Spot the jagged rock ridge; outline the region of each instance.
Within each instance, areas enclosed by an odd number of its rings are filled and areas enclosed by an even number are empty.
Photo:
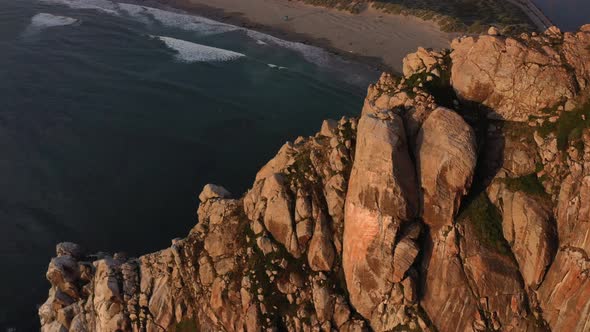
[[[369,89],[360,117],[324,121],[318,134],[286,143],[259,172],[252,187],[242,198],[235,198],[221,186],[206,185],[199,197],[198,222],[186,238],[173,240],[170,248],[133,259],[120,254],[87,255],[77,244],[60,243],[46,273],[51,286],[47,300],[39,310],[43,331],[444,331],[590,331],[590,235],[590,118],[589,90],[590,78],[590,25],[577,32],[564,34],[553,28],[541,35],[501,36],[495,31],[488,36],[461,38],[453,42],[453,51],[436,52],[423,49],[406,57],[402,79],[385,74]]]

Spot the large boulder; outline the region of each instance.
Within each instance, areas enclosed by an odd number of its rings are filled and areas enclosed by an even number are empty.
[[[500,210],[502,214],[502,228],[504,237],[508,242],[517,261],[526,286],[537,289],[542,282],[556,252],[557,246],[557,236],[552,214],[547,201],[542,198],[531,195],[521,191],[513,191],[506,188],[502,178],[492,184],[488,189],[490,199]]]
[[[563,34],[563,43],[562,48],[564,56],[568,64],[575,70],[577,82],[579,86],[582,90],[587,89],[590,85],[590,51],[588,51],[590,44],[590,24],[582,26],[577,32],[567,32]]]
[[[490,328],[496,331],[500,327],[508,331],[544,331],[536,328],[535,320],[528,310],[526,292],[522,284],[518,266],[510,255],[509,250],[500,233],[496,234],[499,238],[491,240],[485,238],[491,236],[482,232],[493,232],[488,221],[487,228],[482,231],[481,225],[484,221],[478,219],[482,217],[478,215],[472,215],[461,219],[459,225],[460,235],[459,240],[461,261],[471,289],[478,300],[480,312]],[[490,221],[499,223],[500,219]],[[493,208],[490,203],[489,209]]]
[[[416,155],[418,176],[423,196],[423,218],[426,224],[435,229],[445,225],[450,225],[459,208],[461,200],[469,188],[474,174],[477,157],[475,132],[455,111],[440,107],[432,112],[423,124],[417,138]]]
[[[439,331],[458,332],[470,331],[477,319],[478,309],[478,300],[474,295],[469,285],[467,277],[463,269],[458,242],[459,234],[456,228],[450,224],[430,231],[425,244],[422,270],[423,276],[423,295],[419,302]]]
[[[356,155],[350,178],[345,208],[344,244],[342,260],[346,283],[352,305],[367,319],[375,330],[387,330],[394,326],[387,326],[387,313],[391,304],[383,300],[390,297],[394,287],[391,277],[394,273],[396,242],[402,224],[411,223],[417,212],[418,200],[414,167],[409,154],[403,122],[400,116],[392,112],[381,112],[362,116],[358,125]],[[398,259],[414,258],[413,249],[410,255],[397,254]],[[409,263],[397,264],[407,269]],[[405,271],[398,271],[398,275],[403,275]],[[404,246],[411,250],[413,246]],[[380,310],[375,310],[381,305]]]
[[[492,110],[491,116],[502,119],[513,121],[528,121],[530,115],[544,116],[542,109],[552,107],[564,99],[570,99],[577,94],[576,78],[568,69],[567,64],[563,62],[558,49],[554,48],[550,42],[537,37],[540,40],[528,42],[519,39],[485,35],[477,37],[465,37],[454,40],[451,46],[453,50],[451,54],[453,62],[451,78],[453,88],[462,99],[482,104]]]
[[[426,240],[422,267],[424,287],[421,304],[437,328],[442,331],[465,331],[471,328],[476,319],[478,299],[474,296],[463,268],[458,242],[459,234],[454,224],[454,218],[458,211],[462,197],[468,192],[474,173],[477,158],[475,135],[470,126],[457,114],[449,109],[436,108],[424,122],[417,137],[416,153],[418,177],[422,189],[423,219],[430,229]]]

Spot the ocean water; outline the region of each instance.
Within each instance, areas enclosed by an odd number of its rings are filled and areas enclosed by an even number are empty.
[[[581,25],[590,24],[590,0],[532,0],[545,14],[556,25],[564,31],[576,31]]]
[[[198,194],[203,185],[210,182],[223,185],[238,196],[252,184],[256,172],[286,140],[316,133],[323,119],[359,114],[367,84],[376,79],[379,73],[362,65],[345,61],[314,47],[278,39],[271,36],[202,18],[130,4],[118,4],[104,0],[6,0],[0,2],[0,257],[3,266],[0,281],[0,332],[14,327],[18,332],[38,329],[37,307],[45,298],[49,287],[44,275],[55,244],[66,240],[81,243],[90,251],[122,251],[137,255],[169,246],[172,238],[186,235],[195,222]]]

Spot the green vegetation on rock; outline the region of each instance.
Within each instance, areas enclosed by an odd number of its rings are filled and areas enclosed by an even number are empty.
[[[503,235],[502,226],[502,218],[500,213],[496,207],[491,203],[485,192],[483,191],[471,199],[465,202],[465,206],[459,215],[457,220],[462,223],[468,223],[472,226],[477,237],[483,246],[494,248],[500,253],[505,254],[510,253],[510,248]]]
[[[541,197],[547,196],[545,189],[537,176],[535,172],[531,174],[515,178],[508,178],[502,179],[506,185],[507,189],[514,192],[519,191],[528,194]]]
[[[568,146],[570,142],[574,142],[581,139],[583,129],[590,127],[590,100],[582,106],[570,112],[564,112],[558,119],[556,128],[557,132],[557,145],[560,150],[565,150]]]
[[[562,151],[567,149],[571,142],[579,149],[583,149],[583,144],[580,144],[584,128],[590,128],[590,100],[583,105],[571,111],[565,111],[561,113],[556,122],[544,121],[542,125],[538,128],[538,134],[542,137],[546,137],[553,133],[556,135],[558,149]]]
[[[199,329],[197,324],[194,320],[190,319],[185,319],[180,322],[176,323],[174,327],[174,332],[197,332],[201,329]]]

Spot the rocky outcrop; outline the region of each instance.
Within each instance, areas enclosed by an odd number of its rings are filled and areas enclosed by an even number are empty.
[[[492,28],[488,36],[460,38],[453,43],[454,51],[419,50],[404,59],[404,77],[385,74],[369,88],[360,117],[324,121],[316,135],[287,142],[257,174],[251,189],[239,199],[220,186],[206,185],[199,196],[198,222],[185,238],[172,240],[170,248],[136,258],[102,253],[91,255],[74,243],[59,243],[46,275],[51,287],[46,302],[38,309],[43,331],[457,331],[586,331],[590,329],[590,160],[590,102],[585,106],[590,78],[589,26],[577,32],[564,34],[554,28],[544,33],[507,38]]]
[[[475,37],[465,37],[454,40],[451,46],[453,50],[451,56],[453,61],[452,74],[452,85],[458,95],[465,100],[480,103],[489,108],[493,117],[513,121],[528,121],[530,116],[544,116],[543,109],[551,108],[563,101],[572,99],[580,93],[580,89],[586,89],[588,80],[588,57],[587,48],[590,44],[590,30],[587,26],[577,33],[567,33],[563,34],[556,29],[551,29],[541,35],[523,35],[519,37],[506,37],[494,35]],[[577,68],[573,72],[570,68]]]
[[[293,204],[291,197],[289,196],[285,187],[285,179],[281,174],[275,173],[257,182],[253,188],[245,197],[245,211],[249,219],[257,223],[262,223],[272,236],[288,250],[293,256],[298,257],[301,255],[295,231],[292,208]]]
[[[409,78],[415,74],[424,73],[430,73],[435,76],[440,77],[448,70],[446,60],[447,52],[438,52],[419,47],[417,52],[408,54],[403,60],[403,73],[404,77]]]
[[[501,177],[488,188],[489,198],[500,210],[502,214],[502,226],[503,236],[507,240],[518,263],[526,286],[537,289],[544,279],[545,274],[555,255],[557,240],[557,236],[549,203],[542,198],[533,196],[521,191],[513,191],[507,188]]]
[[[423,195],[423,220],[434,230],[452,223],[454,217],[458,211],[462,197],[468,193],[475,170],[477,156],[475,132],[458,114],[453,111],[441,107],[436,109],[431,113],[422,126],[417,139],[416,156],[419,177]]]
[[[416,148],[416,155],[420,185],[422,192],[423,219],[430,229],[427,240],[423,270],[425,282],[421,304],[438,328],[445,331],[465,331],[470,327],[477,311],[477,300],[473,295],[463,269],[458,245],[459,235],[454,225],[454,218],[458,211],[461,200],[470,187],[476,164],[476,143],[473,129],[457,114],[449,109],[437,108],[427,118],[420,131]],[[446,303],[455,304],[450,306]]]
[[[590,327],[590,280],[588,272],[590,261],[588,254],[590,250],[590,219],[588,211],[588,202],[590,190],[590,170],[588,162],[590,158],[590,133],[589,129],[584,129],[579,141],[570,141],[564,151],[557,151],[557,156],[546,164],[544,168],[555,174],[557,186],[549,186],[555,194],[556,209],[556,219],[559,248],[553,262],[548,270],[544,280],[538,290],[537,295],[545,318],[554,331],[584,331]],[[541,152],[551,146],[539,140]],[[577,314],[566,314],[573,311]],[[556,139],[549,137],[550,141]]]
[[[543,331],[542,327],[538,326],[534,318],[528,310],[527,296],[522,284],[518,266],[506,251],[488,245],[482,239],[482,234],[479,234],[477,223],[482,222],[471,216],[461,220],[459,225],[460,239],[460,256],[464,267],[464,271],[474,296],[477,300],[479,305],[479,312],[475,315],[476,319],[474,323],[476,330],[484,330],[484,321],[492,330],[535,331]]]
[[[417,214],[418,200],[414,166],[410,158],[402,117],[392,112],[381,112],[363,115],[358,124],[356,154],[350,178],[345,208],[343,267],[351,302],[359,313],[369,320],[374,330],[389,330],[400,324],[395,314],[404,306],[393,295],[395,283],[399,283],[417,255],[416,244],[409,238],[396,244],[403,227],[413,222]]]

